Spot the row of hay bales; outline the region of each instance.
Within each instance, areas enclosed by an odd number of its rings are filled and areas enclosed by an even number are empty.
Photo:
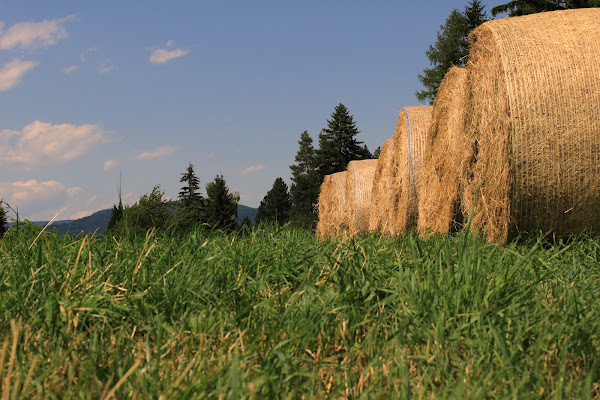
[[[466,68],[453,68],[446,74],[432,106],[406,107],[401,110],[394,135],[383,144],[379,160],[354,161],[336,179],[344,184],[332,184],[333,176],[325,178],[319,202],[320,217],[317,235],[324,237],[374,230],[397,235],[415,227],[423,236],[433,232],[448,233],[470,220],[472,229],[482,233],[490,241],[506,242],[520,232],[538,230],[564,236],[585,232],[600,233],[600,8],[550,12],[489,21],[472,32],[470,53]],[[329,192],[336,186],[338,202],[324,203],[334,196]]]

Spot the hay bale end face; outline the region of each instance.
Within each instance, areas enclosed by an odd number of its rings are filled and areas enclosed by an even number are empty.
[[[393,156],[394,180],[391,191],[392,205],[391,209],[390,232],[396,234],[400,234],[412,227],[416,227],[418,216],[418,193],[421,182],[423,157],[427,142],[427,138],[433,106],[416,106],[414,107],[406,107],[401,110],[393,139]]]
[[[369,214],[369,230],[377,230],[382,233],[388,233],[390,229],[390,225],[391,191],[392,185],[395,175],[393,167],[393,138],[389,138],[382,146],[376,169],[374,175],[371,196],[371,200]]]
[[[345,225],[343,212],[344,207],[346,184],[346,178],[347,172],[344,171],[325,176],[324,180],[322,184],[318,202],[319,220],[316,229],[316,236],[322,238],[334,237],[343,233],[343,226]]]
[[[427,235],[434,232],[446,234],[453,229],[462,226],[463,221],[459,196],[465,176],[473,155],[474,143],[465,134],[465,128],[464,124],[467,76],[466,68],[452,67],[446,74],[438,90],[433,106],[431,125],[428,131],[427,143],[423,162],[422,185],[420,185],[418,194],[419,202],[418,207],[419,215],[417,228],[420,234]]]
[[[543,13],[489,21],[472,32],[470,58],[467,66],[468,74],[465,119],[466,136],[475,138],[477,146],[462,197],[463,211],[471,214],[472,224],[484,230],[489,241],[505,242],[519,231],[541,230],[563,236],[585,231],[600,232],[600,219],[595,216],[600,208],[600,85],[600,7]]]
[[[354,235],[360,232],[369,232],[369,218],[372,188],[375,171],[377,167],[378,160],[374,159],[372,160],[363,160],[351,161],[348,165],[346,179],[346,183],[344,209],[344,214],[347,226],[348,234]]]

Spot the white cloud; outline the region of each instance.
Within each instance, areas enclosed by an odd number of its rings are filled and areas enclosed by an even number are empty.
[[[65,74],[69,74],[73,72],[78,69],[79,69],[79,66],[77,65],[71,65],[71,66],[64,68],[63,71]]]
[[[40,22],[23,22],[17,23],[12,26],[6,31],[2,31],[0,25],[0,49],[6,50],[18,47],[29,49],[42,48],[48,47],[57,43],[68,36],[67,32],[63,25],[74,18],[74,16],[66,16],[68,17],[50,20],[44,20]]]
[[[26,61],[22,61],[18,59],[15,59],[10,62],[4,65],[0,70],[0,92],[5,91],[11,88],[20,83],[22,76],[27,72],[35,67],[39,64],[38,62]]]
[[[107,160],[104,164],[104,171],[107,171],[111,169],[115,168],[120,165],[120,164],[119,160]]]
[[[251,166],[246,168],[241,171],[241,174],[244,175],[261,170],[265,168],[266,167],[262,164],[258,164],[258,165]]]
[[[174,153],[180,149],[180,146],[164,145],[166,146],[161,146],[149,151],[140,152],[136,155],[131,157],[132,160],[151,160],[160,159],[170,155]]]
[[[169,50],[160,48],[158,49],[154,49],[151,54],[149,58],[149,62],[156,64],[164,64],[172,59],[182,57],[188,54],[190,50],[178,48],[180,49]],[[172,41],[168,41],[167,46],[172,45]]]
[[[104,130],[97,125],[89,124],[80,125],[64,124],[54,125],[50,123],[35,121],[19,131],[5,129],[0,132],[0,160],[9,163],[21,163],[28,167],[43,166],[54,164],[63,164],[86,153],[97,144],[110,141],[110,133]]]
[[[98,74],[103,75],[107,73],[116,69],[118,67],[111,60],[107,60],[105,61],[99,65],[97,69]]]
[[[28,181],[6,182],[0,182],[0,191],[3,195],[4,200],[15,209],[18,209],[20,218],[26,218],[32,220],[48,220],[58,213],[59,215],[58,219],[70,219],[69,215],[66,213],[72,205],[78,201],[83,193],[82,189],[76,186],[72,187],[66,187],[63,183],[56,181],[51,181],[39,182],[35,180]]]

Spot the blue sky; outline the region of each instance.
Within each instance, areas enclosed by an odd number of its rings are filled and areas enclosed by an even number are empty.
[[[18,209],[21,217],[33,220],[78,218],[116,203],[119,181],[125,202],[132,204],[159,183],[170,199],[178,196],[180,175],[192,161],[203,186],[222,173],[231,190],[239,192],[242,204],[256,207],[279,175],[288,183],[301,132],[307,130],[315,141],[337,104],[343,103],[354,117],[362,139],[372,151],[393,134],[398,112],[404,106],[419,105],[413,93],[420,88],[417,76],[428,64],[425,52],[452,9],[463,9],[469,0],[403,1],[179,1],[175,2],[141,1],[0,1],[0,197]],[[487,11],[503,1],[485,2]]]

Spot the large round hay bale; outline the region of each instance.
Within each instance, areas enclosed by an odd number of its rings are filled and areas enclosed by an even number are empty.
[[[389,138],[382,146],[373,179],[369,217],[369,230],[377,230],[383,233],[389,232],[391,200],[391,190],[394,177],[393,158],[393,138]]]
[[[316,237],[325,238],[336,236],[342,233],[344,224],[344,208],[346,184],[346,179],[347,171],[344,171],[325,176],[324,180],[321,187],[318,204],[318,208],[319,220],[316,229]]]
[[[391,233],[400,234],[412,227],[416,227],[418,216],[418,193],[421,182],[423,155],[426,147],[428,130],[431,120],[432,106],[415,106],[404,108],[400,111],[395,133],[393,137],[393,153],[395,174],[391,192],[392,202],[390,228]]]
[[[373,180],[378,161],[375,158],[370,160],[356,160],[349,163],[347,168],[344,211],[348,234],[354,235],[360,232],[369,232],[369,212]]]
[[[489,21],[472,32],[470,58],[468,64],[468,88],[466,112],[466,135],[477,139],[474,160],[462,198],[464,212],[471,212],[472,225],[483,229],[488,240],[505,242],[519,231],[541,230],[563,236],[585,231],[600,232],[600,220],[597,216],[600,206],[600,8],[590,8],[553,12]]]
[[[431,125],[428,131],[427,144],[424,156],[422,180],[418,193],[419,203],[418,202],[419,217],[417,226],[420,233],[425,234],[434,232],[447,233],[454,227],[460,226],[463,221],[460,205],[459,195],[463,177],[465,177],[473,154],[473,141],[466,138],[464,126],[467,74],[466,68],[452,67],[446,74],[437,92],[433,106]]]

